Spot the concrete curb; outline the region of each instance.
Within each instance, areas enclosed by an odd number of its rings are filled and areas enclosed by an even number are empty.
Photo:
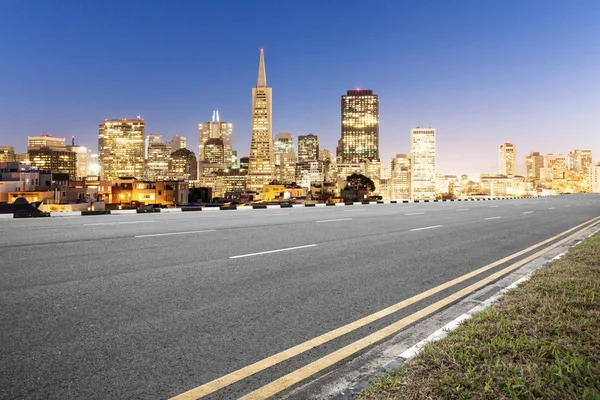
[[[125,210],[79,211],[81,212],[51,212],[49,216],[54,217],[92,216],[93,215],[121,215],[151,212],[169,213],[180,212],[209,211],[226,211],[262,209],[271,209],[305,207],[320,207],[333,206],[340,207],[356,205],[369,205],[396,204],[441,202],[466,201],[505,200],[513,200],[539,198],[543,196],[527,196],[525,197],[492,197],[470,198],[464,198],[445,200],[404,200],[400,199],[384,201],[362,201],[356,202],[334,203],[291,204],[287,203],[281,204],[263,204],[248,206],[238,206],[234,205],[209,207],[205,206],[185,206],[173,208],[159,208],[148,211],[133,210],[129,209]],[[0,214],[0,219],[6,219],[15,218],[14,214]]]

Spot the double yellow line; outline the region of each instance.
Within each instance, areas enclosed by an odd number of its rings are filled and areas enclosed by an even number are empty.
[[[314,348],[381,319],[406,307],[523,255],[574,231],[576,232],[545,248],[517,262],[406,317],[386,327],[317,360],[278,379],[240,398],[243,399],[266,399],[310,377],[352,355],[396,333],[407,326],[426,317],[483,287],[525,264],[574,238],[582,232],[599,223],[600,217],[599,216],[518,252],[407,299],[382,310],[326,333],[202,385],[174,397],[170,400],[193,400],[201,398]]]

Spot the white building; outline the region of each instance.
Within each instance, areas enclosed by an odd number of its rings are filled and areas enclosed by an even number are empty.
[[[589,189],[590,193],[600,193],[600,162],[598,163],[597,163],[589,169]]]
[[[436,197],[435,187],[436,183],[435,129],[431,128],[423,129],[418,127],[411,130],[411,164],[412,168],[411,191],[414,200],[434,200]]]

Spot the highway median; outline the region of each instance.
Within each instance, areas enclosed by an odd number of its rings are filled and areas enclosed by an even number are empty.
[[[414,358],[376,378],[371,386],[360,394],[360,400],[389,399],[428,399],[433,398],[478,399],[545,398],[558,399],[600,399],[600,283],[600,233],[571,248],[563,257],[536,273],[527,281],[501,298],[492,306],[475,314],[441,340],[427,343]]]

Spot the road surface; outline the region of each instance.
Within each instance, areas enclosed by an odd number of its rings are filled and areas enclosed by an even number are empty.
[[[0,220],[0,398],[57,399],[163,399],[173,397],[387,307],[551,237],[600,215],[600,195],[574,195],[520,200],[362,205],[339,207],[271,209],[111,216]],[[205,397],[212,399],[237,398],[405,316],[470,283],[461,284],[226,387]]]

